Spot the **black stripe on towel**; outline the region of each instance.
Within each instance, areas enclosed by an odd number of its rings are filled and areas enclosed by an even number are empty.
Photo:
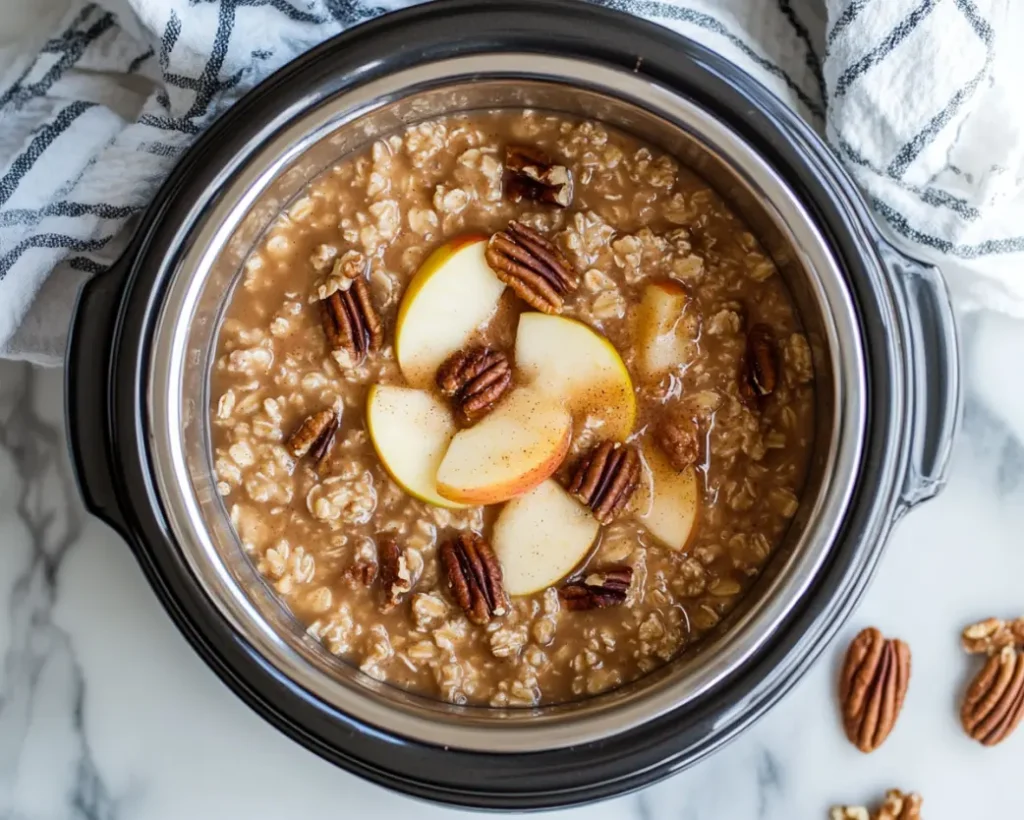
[[[992,46],[994,38],[994,32],[990,25],[981,15],[974,4],[971,0],[953,0],[958,8],[964,15],[976,33],[983,41],[988,46]]]
[[[147,114],[143,114],[138,118],[138,123],[162,130],[173,131],[190,135],[198,135],[202,130],[200,126],[192,122],[182,118],[175,118],[159,116]]]
[[[379,6],[368,6],[360,0],[325,0],[325,5],[333,20],[346,27],[385,13],[389,9]]]
[[[22,83],[30,74],[38,62],[38,58],[0,97],[0,110],[11,103],[20,108],[25,102],[45,95],[56,82],[71,68],[78,63],[88,47],[115,25],[115,19],[113,13],[107,13],[83,32],[67,30],[59,43],[61,56],[46,72],[39,80],[26,86]]]
[[[899,150],[887,169],[887,173],[894,178],[901,177],[910,165],[952,119],[973,95],[990,70],[994,55],[993,41],[994,37],[992,27],[979,15],[971,0],[955,0],[957,6],[968,20],[975,32],[986,46],[986,58],[983,66],[979,71],[963,88],[959,89],[939,114],[932,118],[925,128]]]
[[[851,65],[840,75],[835,88],[835,97],[842,97],[853,83],[873,67],[881,62],[900,43],[925,19],[938,4],[938,0],[924,0],[920,5],[887,34],[881,43],[856,62]]]
[[[94,11],[100,10],[96,3],[88,3],[81,8],[79,12],[62,33],[56,37],[49,40],[43,45],[41,51],[55,53],[59,53],[63,51],[71,39],[79,34],[78,28],[91,16]]]
[[[0,204],[6,202],[13,193],[22,177],[33,167],[36,161],[46,149],[51,144],[80,116],[86,111],[96,106],[94,102],[76,101],[66,107],[52,120],[40,128],[26,150],[12,162],[6,175],[0,179]]]
[[[871,0],[851,0],[837,19],[834,25],[827,35],[826,46],[826,56],[837,37],[854,21],[859,14],[868,4]]]
[[[151,47],[130,62],[126,70],[130,74],[135,73],[148,60],[155,55],[155,50]]]
[[[324,18],[299,9],[284,0],[236,0],[238,6],[270,6],[285,16],[291,21],[309,24],[320,25],[328,21]]]
[[[943,253],[967,259],[990,255],[1024,252],[1024,236],[1010,237],[999,239],[991,239],[977,244],[955,244],[948,240],[925,233],[912,227],[905,216],[876,198],[870,197],[870,203],[873,209],[886,219],[892,228],[902,236],[914,242],[934,249]]]
[[[778,8],[806,48],[805,64],[817,82],[819,94],[823,100],[827,98],[826,85],[822,71],[821,62],[815,50],[808,30],[798,18],[791,5],[790,0],[777,0]]]
[[[168,68],[170,60],[170,54],[174,47],[181,32],[181,23],[180,19],[172,9],[160,41],[159,63],[164,72]]]
[[[67,263],[71,269],[84,272],[91,275],[97,275],[103,273],[108,269],[109,265],[103,264],[83,256],[75,256],[68,259]]]
[[[899,150],[887,169],[887,174],[894,179],[900,179],[910,165],[950,121],[975,91],[982,80],[988,73],[988,62],[985,67],[965,86],[958,91],[940,113],[933,117],[921,132]]]
[[[981,217],[980,212],[965,199],[957,197],[940,189],[928,187],[922,188],[911,184],[899,179],[889,179],[903,190],[913,194],[924,203],[936,208],[948,208],[966,221],[973,221]],[[887,174],[877,168],[865,157],[858,152],[847,142],[841,138],[837,141],[840,152],[846,160],[870,171],[878,177],[888,178]]]
[[[1,282],[9,271],[25,251],[34,248],[59,249],[66,249],[77,252],[88,252],[102,249],[114,236],[110,235],[94,240],[83,240],[73,236],[49,233],[32,235],[21,242],[0,259],[0,280]]]
[[[758,53],[717,19],[709,15],[691,8],[673,5],[657,0],[592,0],[595,4],[625,12],[663,19],[689,23],[721,36],[727,40],[758,66],[785,83],[807,109],[818,118],[825,118],[823,105],[814,101],[784,70]]]
[[[60,201],[38,209],[22,209],[0,210],[0,227],[27,223],[34,224],[45,218],[52,217],[67,217],[96,216],[102,219],[123,219],[137,212],[142,206],[116,206],[104,203],[83,203]]]

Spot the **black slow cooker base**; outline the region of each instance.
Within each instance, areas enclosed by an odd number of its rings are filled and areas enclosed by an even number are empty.
[[[696,44],[641,20],[570,0],[516,0],[512,2],[449,0],[385,16],[340,35],[289,64],[234,106],[195,144],[164,186],[121,264],[91,286],[73,332],[68,370],[68,416],[77,469],[90,507],[124,533],[152,586],[186,638],[233,691],[280,730],[324,758],[377,783],[423,798],[479,808],[535,809],[578,804],[635,790],[703,759],[748,726],[783,696],[817,657],[861,595],[873,569],[893,513],[891,487],[859,487],[836,546],[812,590],[760,654],[718,691],[633,731],[605,741],[528,755],[492,755],[444,749],[387,736],[326,706],[283,677],[236,635],[201,591],[171,537],[151,475],[144,421],[150,336],[166,284],[146,260],[177,251],[173,240],[190,208],[262,123],[282,121],[295,100],[322,100],[375,77],[425,62],[474,53],[514,51],[574,56],[640,73],[693,99],[745,137],[789,182],[827,235],[854,292],[871,355],[868,406],[873,409],[861,475],[902,474],[896,428],[886,412],[893,366],[883,274],[869,218],[850,181],[814,134],[779,100],[727,61]]]

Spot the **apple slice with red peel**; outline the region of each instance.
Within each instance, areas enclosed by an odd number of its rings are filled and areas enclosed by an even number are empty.
[[[562,462],[569,447],[572,425],[570,414],[562,405],[543,394],[528,388],[521,388],[514,391],[487,416],[472,428],[462,430],[455,435],[437,471],[437,490],[445,498],[465,504],[492,504],[507,500],[528,491],[550,476]]]
[[[635,315],[634,334],[637,353],[636,363],[639,373],[646,379],[658,379],[671,369],[692,359],[698,327],[696,314],[690,307],[689,296],[681,285],[671,280],[649,283],[645,288]]]
[[[492,545],[502,567],[503,581],[507,593],[512,596],[527,595],[547,588],[569,574],[587,555],[597,537],[600,525],[589,511],[550,478],[528,492],[508,502],[499,513],[493,528]]]
[[[641,450],[646,464],[636,502],[637,518],[656,539],[673,550],[680,551],[684,549],[695,531],[700,505],[699,481],[694,467],[690,466],[681,471],[675,470],[661,451],[648,442]]]
[[[428,503],[449,508],[461,508],[466,506],[438,495],[436,484],[437,470],[457,429],[449,409],[432,395],[424,391],[399,386],[375,385],[370,388],[367,399],[366,418],[369,436],[384,467],[395,481],[409,494]]]
[[[433,251],[422,264],[410,283],[402,299],[396,321],[395,346],[397,360],[408,383],[415,387],[426,387],[430,385],[440,364],[450,355],[464,346],[474,332],[494,315],[505,286],[487,264],[484,253],[489,238],[474,234],[454,238]]]
[[[600,423],[597,431],[602,439],[624,440],[632,431],[636,417],[636,400],[628,370],[615,348],[607,338],[581,322],[561,316],[527,312],[520,316],[516,340],[515,355],[517,371],[525,382],[543,393],[564,400],[573,416],[577,418],[588,415]]]

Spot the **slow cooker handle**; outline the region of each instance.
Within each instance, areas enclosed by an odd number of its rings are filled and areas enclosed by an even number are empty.
[[[905,332],[905,355],[909,384],[907,413],[910,441],[910,459],[901,497],[901,513],[938,494],[945,484],[955,435],[962,413],[959,346],[955,316],[946,284],[938,268],[910,258],[883,243],[883,255],[896,283]]]
[[[87,509],[127,537],[127,526],[118,501],[114,480],[115,470],[112,457],[112,376],[110,372],[113,338],[124,281],[121,261],[111,269],[87,282],[80,292],[73,316],[66,356],[66,418],[74,475]]]

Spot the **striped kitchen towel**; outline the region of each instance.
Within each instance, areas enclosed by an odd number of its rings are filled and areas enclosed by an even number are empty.
[[[40,26],[0,49],[0,354],[59,363],[77,284],[108,266],[124,245],[133,217],[142,210],[179,155],[221,109],[292,57],[344,28],[406,3],[393,0],[15,0],[33,7]],[[1020,90],[1024,49],[1024,0],[598,0],[603,5],[641,15],[704,43],[755,76],[822,132],[862,186],[882,225],[899,245],[945,266],[963,305],[981,305],[1024,316],[1024,97]]]

